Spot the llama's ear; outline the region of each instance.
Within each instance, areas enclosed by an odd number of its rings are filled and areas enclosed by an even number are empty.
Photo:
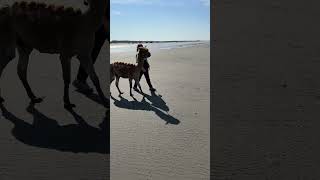
[[[84,5],[88,6],[89,4],[90,3],[86,0],[83,1]]]

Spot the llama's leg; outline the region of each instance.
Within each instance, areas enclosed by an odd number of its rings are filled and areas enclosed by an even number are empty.
[[[114,80],[115,79],[114,75],[111,75],[110,78],[110,86],[111,84]]]
[[[111,84],[115,78],[114,70],[112,64],[110,64],[110,86]]]
[[[132,91],[132,80],[133,79],[129,78],[130,92],[130,96],[133,96]]]
[[[62,67],[63,74],[64,86],[64,94],[63,98],[64,102],[64,106],[66,109],[70,109],[76,106],[70,102],[69,92],[69,88],[71,79],[71,58],[64,56],[60,56],[60,59]]]
[[[101,88],[99,80],[97,75],[94,69],[94,68],[91,57],[90,56],[83,55],[79,56],[80,63],[82,66],[87,72],[87,73],[92,81],[102,101],[106,108],[110,106],[109,103],[108,99],[106,98]]]
[[[19,57],[18,65],[17,67],[17,71],[19,78],[21,81],[26,91],[28,96],[31,100],[32,105],[33,104],[42,102],[44,100],[41,98],[37,98],[34,94],[27,80],[27,71],[29,59],[29,56],[32,50],[33,49],[18,47]]]
[[[140,81],[142,76],[144,73],[145,72],[141,71],[139,77],[139,81]],[[137,88],[137,83],[135,82],[134,88]]]
[[[118,76],[116,76],[116,86],[120,95],[124,93],[120,91],[119,86],[119,81],[120,77]]]
[[[141,89],[140,81],[138,80],[136,81],[135,81],[138,86],[140,90],[141,94],[143,94],[142,87]]]
[[[111,86],[111,84],[115,78],[113,74],[110,75],[109,90]],[[111,96],[111,92],[110,90],[110,94]]]
[[[1,55],[0,60],[0,78],[4,69],[7,65],[13,58],[7,57],[8,56],[3,56]],[[4,100],[1,96],[0,94],[0,103],[3,103],[4,101]],[[1,52],[0,53],[1,54]]]
[[[140,90],[140,93],[143,94],[143,93],[140,83],[141,76],[135,76],[134,78],[135,82],[135,86],[138,86]]]

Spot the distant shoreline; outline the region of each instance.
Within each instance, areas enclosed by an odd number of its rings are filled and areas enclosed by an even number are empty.
[[[125,43],[130,44],[145,43],[172,43],[187,42],[201,42],[201,40],[194,40],[190,41],[192,40],[186,41],[137,41],[121,40],[112,40],[111,43]]]

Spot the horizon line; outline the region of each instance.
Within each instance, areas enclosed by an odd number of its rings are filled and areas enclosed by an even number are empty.
[[[203,41],[210,41],[210,39],[206,39],[208,40],[112,40],[109,42],[120,42],[118,41],[125,42],[188,42]]]

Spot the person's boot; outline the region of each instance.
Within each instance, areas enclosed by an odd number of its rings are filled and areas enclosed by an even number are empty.
[[[85,94],[89,94],[93,93],[93,89],[88,85],[86,81],[81,81],[77,79],[75,80],[74,80],[72,84],[73,84],[73,86],[77,88],[78,91]]]

